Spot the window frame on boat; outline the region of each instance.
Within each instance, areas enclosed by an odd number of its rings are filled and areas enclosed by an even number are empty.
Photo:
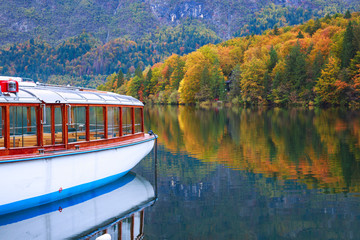
[[[59,103],[51,103],[47,104],[41,103],[18,103],[14,102],[10,103],[6,103],[0,102],[2,125],[2,130],[3,145],[0,145],[0,156],[9,155],[29,153],[37,153],[41,149],[47,151],[54,151],[64,149],[77,149],[83,147],[99,146],[99,145],[119,142],[119,141],[132,139],[137,137],[144,136],[144,122],[143,105],[131,105],[109,104],[101,104]],[[11,147],[10,132],[10,122],[9,118],[10,114],[10,107],[34,107],[36,114],[36,146],[18,147]],[[68,128],[69,122],[69,110],[73,107],[85,107],[85,141],[79,141],[69,142]],[[103,123],[104,137],[99,139],[90,139],[90,107],[98,107],[103,108]],[[108,132],[108,119],[108,108],[118,108],[119,129],[115,136],[109,137]],[[62,130],[61,134],[62,138],[61,144],[56,142],[55,119],[55,109],[59,107],[61,108]],[[131,133],[126,135],[123,132],[123,110],[128,108],[130,109]],[[44,126],[46,123],[46,127],[50,127],[50,131],[51,139],[44,139]],[[140,123],[135,122],[137,111],[140,116]],[[136,131],[135,124],[140,125],[140,131]],[[44,109],[50,109],[50,113],[46,112],[44,117]],[[50,119],[43,119],[50,117]]]

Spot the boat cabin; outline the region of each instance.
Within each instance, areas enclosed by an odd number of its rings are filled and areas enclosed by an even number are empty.
[[[20,79],[8,79],[4,80],[0,79],[0,156],[6,156],[18,154],[29,154],[70,149],[78,149],[84,147],[92,147],[124,141],[144,136],[143,103],[132,97],[107,92],[71,87],[63,87],[25,82]]]

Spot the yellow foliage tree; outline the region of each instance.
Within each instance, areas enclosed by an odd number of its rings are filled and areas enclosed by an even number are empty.
[[[334,57],[329,57],[329,61],[324,70],[322,70],[321,75],[321,76],[318,80],[314,89],[318,96],[319,101],[323,103],[331,104],[335,104],[339,103],[339,93],[336,86],[339,80],[338,77],[340,70],[340,60]]]
[[[241,80],[240,85],[241,83],[242,96],[244,101],[249,102],[263,102],[265,95],[263,80],[264,82],[264,76],[267,70],[266,61],[259,59],[255,58],[250,61],[243,64],[241,68],[242,69]]]
[[[206,64],[208,60],[207,59],[200,51],[195,51],[197,52],[190,53],[187,58],[185,65],[185,75],[183,79],[180,83],[179,94],[180,92],[180,102],[183,103],[191,103],[195,102],[195,94],[199,91],[200,87],[200,80],[203,69]]]

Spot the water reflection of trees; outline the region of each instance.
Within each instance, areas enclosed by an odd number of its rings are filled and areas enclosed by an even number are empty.
[[[359,112],[349,112],[337,109],[313,110],[287,109],[217,109],[207,110],[190,107],[166,107],[156,106],[147,109],[146,116],[147,129],[152,129],[160,136],[159,142],[171,152],[175,153],[183,151],[193,157],[205,162],[221,163],[233,169],[265,174],[268,178],[275,176],[280,180],[293,179],[299,179],[307,184],[309,188],[321,188],[331,191],[360,192],[360,186],[360,123]]]

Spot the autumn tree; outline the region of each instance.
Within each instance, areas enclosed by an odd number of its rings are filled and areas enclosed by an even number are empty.
[[[356,73],[353,77],[351,83],[352,91],[351,100],[356,103],[359,104],[360,100],[360,63],[358,66],[358,69]]]
[[[245,102],[254,103],[259,103],[264,102],[265,98],[264,84],[263,83],[265,72],[267,72],[267,67],[265,62],[260,59],[255,58],[250,61],[246,62],[242,65],[241,82],[242,97]]]
[[[339,80],[340,67],[339,60],[333,57],[329,57],[329,61],[324,70],[323,69],[321,75],[318,80],[314,89],[317,95],[317,101],[324,104],[329,104],[336,105],[344,102],[345,98],[344,93],[347,87],[347,84]]]
[[[203,73],[203,69],[207,63],[207,59],[205,57],[200,51],[196,51],[196,52],[191,53],[187,56],[187,60],[185,64],[185,68],[186,72],[183,79],[180,83],[179,94],[180,92],[180,101],[183,103],[194,103],[195,101],[195,96],[197,92],[198,92],[200,88],[200,84],[201,74]]]
[[[109,75],[106,77],[106,81],[105,84],[99,86],[98,89],[104,91],[114,91],[116,87],[117,78],[117,74],[116,73],[112,73],[114,74]]]
[[[142,80],[139,76],[136,75],[135,77],[131,79],[128,86],[127,95],[134,96],[132,97],[137,98],[141,100],[142,101],[143,96],[142,87],[143,89]]]
[[[175,64],[174,69],[170,77],[170,85],[172,90],[178,90],[179,88],[180,83],[184,76],[184,71],[183,69],[185,65],[185,62],[178,57],[176,60],[177,60]]]
[[[149,94],[157,94],[160,90],[158,86],[159,81],[162,77],[160,68],[158,67],[154,67],[152,70],[152,75],[151,77],[149,91],[150,91]]]
[[[271,92],[268,96],[268,99],[277,104],[283,105],[288,103],[289,99],[289,94],[291,86],[285,75],[286,64],[284,59],[280,59],[274,68],[271,74],[272,80],[271,88]]]
[[[321,23],[319,19],[318,18],[314,21],[312,20],[308,21],[314,23],[312,24],[308,24],[308,25],[305,30],[305,32],[309,33],[311,37],[313,35],[314,35],[315,32],[321,28]]]
[[[358,104],[360,100],[359,98],[360,96],[360,51],[358,51],[354,58],[351,61],[349,69],[350,74],[351,78],[350,84],[351,88],[351,100],[352,102],[356,102]]]

